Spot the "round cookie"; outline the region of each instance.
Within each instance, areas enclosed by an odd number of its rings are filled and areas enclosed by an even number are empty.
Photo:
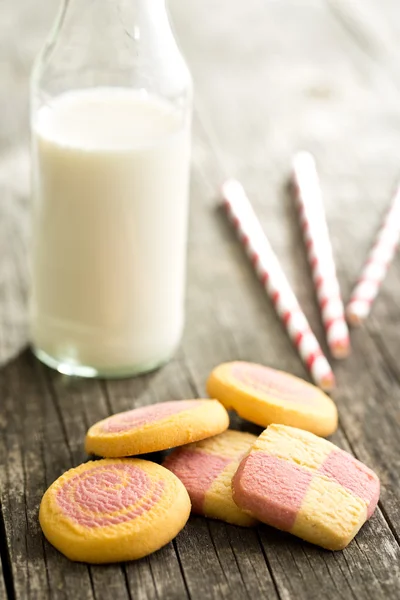
[[[241,417],[259,425],[265,427],[272,423],[284,424],[304,429],[321,436],[328,436],[336,430],[338,421],[337,409],[333,401],[321,390],[315,386],[299,378],[287,373],[256,364],[244,362],[232,362],[223,364],[214,369],[209,377],[207,384],[207,390],[210,396],[219,400],[226,408],[235,410]]]
[[[51,485],[44,495],[40,506],[39,519],[44,534],[50,543],[71,560],[92,563],[108,563],[138,559],[157,550],[172,540],[185,525],[190,513],[190,500],[186,490],[178,478],[162,466],[151,462],[138,459],[107,459],[85,463],[66,472]]]
[[[225,431],[229,425],[229,417],[225,408],[216,400],[199,399],[201,400],[188,400],[174,401],[151,405],[116,414],[97,423],[90,428],[86,435],[85,448],[88,453],[106,457],[121,457],[153,452],[171,448],[203,439]]]
[[[372,515],[379,499],[380,485],[377,475],[369,468],[349,454],[328,441],[303,430],[281,425],[270,425],[254,443],[249,453],[242,461],[232,481],[233,498],[239,507],[266,523],[330,550],[340,550],[347,546],[367,519]]]
[[[241,526],[252,526],[256,524],[256,520],[237,507],[232,497],[231,482],[241,460],[257,438],[251,434],[232,430],[228,430],[223,433],[205,440],[175,449],[166,459],[163,465],[174,473],[184,484],[189,494],[192,504],[192,512],[221,520]]]

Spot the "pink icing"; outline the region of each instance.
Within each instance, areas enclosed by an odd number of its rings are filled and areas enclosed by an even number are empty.
[[[264,366],[247,363],[235,363],[232,368],[232,375],[240,382],[260,393],[273,396],[280,400],[311,405],[315,406],[321,402],[321,394],[319,390],[311,386],[306,385],[303,381],[295,378],[289,377],[286,374]]]
[[[152,508],[161,498],[164,487],[163,481],[153,482],[141,468],[125,463],[119,464],[101,465],[71,477],[58,491],[56,496],[58,504],[66,516],[80,525],[87,527],[102,527],[120,524],[132,520]]]
[[[304,469],[287,461],[263,452],[256,452],[246,457],[241,463],[233,479],[234,497],[240,507],[250,511],[259,519],[281,530],[290,531],[294,524],[295,520],[312,478],[312,474]]]
[[[203,506],[206,494],[212,484],[224,469],[233,459],[225,457],[219,455],[206,453],[198,450],[191,450],[182,448],[177,450],[167,457],[163,465],[174,473],[182,482],[186,488],[192,502],[192,512],[203,514]]]
[[[147,406],[120,413],[106,420],[102,426],[103,432],[110,433],[117,433],[139,428],[150,423],[158,421],[167,417],[187,410],[194,409],[200,406],[203,401],[195,400],[189,400],[185,401],[174,401]]]
[[[331,452],[326,459],[320,468],[319,472],[333,479],[349,491],[366,502],[368,506],[367,519],[373,514],[379,499],[380,489],[380,483],[378,478],[374,472],[365,465],[346,452],[339,449]]]

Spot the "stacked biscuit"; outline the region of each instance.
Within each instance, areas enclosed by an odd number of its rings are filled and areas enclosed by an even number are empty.
[[[350,455],[321,437],[331,435],[337,428],[337,410],[332,400],[316,387],[288,374],[255,364],[236,362],[220,365],[211,373],[207,386],[208,394],[217,400],[182,400],[147,406],[112,416],[91,426],[86,437],[86,452],[105,458],[88,462],[68,471],[52,484],[43,497],[39,517],[44,534],[51,543],[72,560],[99,563],[137,559],[151,553],[171,541],[185,525],[191,511],[241,526],[251,526],[260,521],[331,550],[344,549],[374,511],[379,498],[379,480],[374,472]],[[266,428],[259,437],[246,432],[230,430],[227,408],[235,411],[244,419]],[[174,448],[162,465],[136,458],[125,458]]]

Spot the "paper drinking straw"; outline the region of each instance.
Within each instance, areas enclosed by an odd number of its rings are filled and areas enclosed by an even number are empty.
[[[222,187],[222,194],[226,210],[249,257],[269,296],[278,315],[282,321],[294,345],[316,384],[325,390],[330,390],[335,386],[334,374],[318,343],[277,259],[241,184],[235,180],[227,180]]]
[[[322,195],[315,160],[309,152],[299,152],[294,156],[292,168],[292,182],[299,213],[299,217],[316,293],[326,334],[327,343],[333,358],[343,358],[348,355],[350,348],[349,332],[345,318],[345,312],[336,273],[336,269],[325,214]]]
[[[377,236],[362,270],[361,275],[351,295],[350,300],[346,308],[346,313],[349,323],[354,326],[360,326],[369,314],[373,303],[377,295],[395,254],[400,237],[400,187],[398,187]]]

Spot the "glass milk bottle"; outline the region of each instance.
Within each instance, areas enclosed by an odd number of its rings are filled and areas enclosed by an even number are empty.
[[[191,126],[191,77],[171,31],[164,0],[65,0],[57,21],[36,63],[32,76],[31,111],[34,215],[30,325],[33,350],[39,359],[62,373],[85,376],[127,376],[154,369],[169,359],[179,344],[183,327]]]

